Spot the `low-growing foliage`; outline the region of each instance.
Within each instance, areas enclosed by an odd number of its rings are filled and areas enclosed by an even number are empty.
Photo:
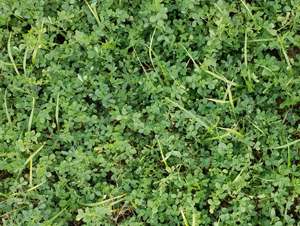
[[[83,0],[14,1],[2,0],[0,4],[0,149],[0,212],[2,225],[44,225],[209,225],[299,225],[300,176],[299,171],[300,128],[299,124],[300,88],[299,70],[300,52],[300,0],[270,0],[266,1],[226,0],[147,0],[143,1]]]

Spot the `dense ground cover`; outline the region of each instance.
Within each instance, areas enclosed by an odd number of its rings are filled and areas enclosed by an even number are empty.
[[[300,53],[300,0],[236,0],[228,1],[201,0],[91,1],[67,0],[1,0],[0,5],[0,203],[1,224],[6,225],[225,225],[297,225],[300,219],[299,214],[300,175],[298,171],[300,139],[299,113],[300,91],[299,67]]]

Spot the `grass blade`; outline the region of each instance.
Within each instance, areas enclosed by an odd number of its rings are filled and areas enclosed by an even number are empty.
[[[195,67],[199,68],[198,64],[197,64],[193,58],[184,46],[180,43],[177,44],[181,45],[186,52],[189,56],[191,60],[192,60],[195,65]]]
[[[8,20],[1,16],[0,15],[0,19],[6,22],[6,23],[10,24]]]
[[[165,97],[167,100],[173,104],[178,107],[182,110],[184,111],[194,119],[198,122],[204,127],[207,129],[211,129],[210,128],[208,125],[195,115],[191,113],[191,112],[187,110],[183,107],[181,106],[177,103],[170,100],[169,98]]]
[[[229,103],[230,103],[230,101],[218,100],[209,98],[205,98],[205,99],[210,100],[214,102],[222,104]],[[236,98],[232,100],[235,101],[240,98]]]
[[[245,36],[244,51],[244,55],[245,65],[246,69],[248,69],[247,58],[247,30],[245,30]]]
[[[220,139],[221,141],[221,138],[225,137],[230,135],[230,133],[227,133],[220,136],[221,135],[219,135],[215,137],[212,137],[204,139],[203,141],[208,141]]]
[[[32,156],[30,159],[30,187],[34,186],[32,184]]]
[[[43,182],[25,191],[28,192],[35,189],[45,183],[47,180]]]
[[[163,154],[162,148],[159,140],[158,141],[159,147],[164,164],[165,162],[166,167],[168,167],[168,165]]]
[[[243,72],[242,66],[240,61],[238,61],[241,71],[242,77],[243,77],[245,82],[247,86],[251,92],[255,92],[253,88],[251,86],[249,82],[247,81]]]
[[[250,42],[259,42],[272,41],[277,40],[274,38],[271,38],[267,39],[260,39],[250,40],[246,41],[249,43]]]
[[[233,129],[225,128],[219,128],[225,130],[231,133],[233,133],[244,139],[245,137],[240,133]]]
[[[279,40],[282,50],[283,54],[284,54],[286,61],[288,65],[288,68],[290,72],[291,77],[293,77],[293,75],[292,66],[291,66],[289,58],[283,46],[282,42],[279,37],[280,36],[277,36]]]
[[[32,109],[28,124],[28,132],[32,131],[31,130],[32,123],[34,111],[35,102],[35,98],[33,96],[33,102]]]
[[[278,80],[276,76],[273,72],[272,70],[267,67],[263,65],[257,65],[261,67],[262,67],[267,70],[271,72],[275,78],[276,80],[277,85],[278,84]]]
[[[266,137],[266,134],[256,125],[250,121],[248,120],[253,126],[257,129]]]
[[[189,225],[185,216],[181,205],[180,206],[180,210],[182,215],[183,221],[184,219],[185,226],[189,226]]]
[[[160,61],[159,61],[157,56],[153,50],[150,48],[152,47],[150,47],[145,44],[142,45],[145,45],[149,50],[149,55],[150,57],[150,53],[151,51],[154,55],[158,63],[158,64],[162,71],[166,82],[169,84],[168,79],[166,76],[165,72],[161,64],[160,65]],[[152,54],[150,60],[153,67],[156,72],[157,72],[156,70],[156,66],[155,68],[153,60],[152,58]],[[160,77],[159,75],[158,78],[162,86],[163,86],[163,82],[161,78]]]
[[[124,194],[116,197],[114,197],[110,199],[95,203],[83,203],[79,202],[80,205],[91,207],[97,206],[107,203],[111,201],[122,197],[126,195],[127,193]]]
[[[247,78],[243,77],[247,86],[251,92],[255,92],[253,88],[252,88],[250,84],[246,79]]]
[[[98,42],[105,46],[113,50],[117,48],[116,47],[110,44],[104,43],[100,41]]]
[[[168,85],[169,83],[168,77],[159,60],[157,55],[155,53],[153,49],[152,48],[153,39],[155,34],[156,28],[156,26],[154,30],[154,31],[150,39],[150,46],[147,46],[146,44],[142,44],[144,45],[149,49],[149,54],[150,60],[152,65],[156,72],[156,68],[155,68],[152,56],[151,52],[154,56],[157,61],[158,64],[164,76],[165,80],[167,83]],[[160,77],[159,78],[160,80]]]
[[[247,163],[242,169],[240,173],[238,175],[233,182],[233,183],[237,182],[244,170],[247,166]]]
[[[27,163],[31,161],[31,158],[32,160],[34,156],[45,146],[46,142],[44,142],[42,146],[35,152],[27,159],[23,166],[25,169],[25,167],[27,164]],[[22,171],[23,170],[20,170],[16,180],[18,180],[19,177]]]
[[[230,104],[231,104],[234,115],[234,116],[237,122],[237,120],[235,110],[234,104],[233,101],[232,94],[230,89],[230,85],[228,85],[228,93]]]
[[[193,221],[192,226],[196,226],[196,215],[194,206],[191,205],[193,209]]]
[[[99,17],[98,18],[98,14],[95,13],[95,12],[91,7],[87,1],[85,0],[86,3],[91,12],[95,18],[99,26],[101,27],[101,23]]]
[[[59,93],[57,96],[56,106],[56,110],[55,114],[57,127],[58,133],[60,129],[58,117],[59,117]]]
[[[287,168],[289,168],[291,163],[290,158],[290,152],[289,143],[287,139],[288,149],[288,164]]]
[[[48,26],[57,32],[65,38],[67,37],[67,35],[58,29],[54,26],[50,25],[52,24],[47,24]]]
[[[37,52],[38,51],[38,47],[37,45],[34,49],[32,57],[32,61],[33,65],[35,65]]]
[[[50,223],[54,221],[57,217],[63,213],[69,206],[67,206],[64,208],[53,217],[48,221],[41,226],[46,226],[50,225]]]
[[[157,55],[155,53],[152,49],[150,50],[154,53],[153,54],[155,57],[159,66],[163,73],[165,80],[167,83],[168,85],[169,83],[168,77],[160,62]]]
[[[32,190],[36,189],[37,188],[46,182],[47,182],[47,180],[29,189],[24,191],[24,192],[19,193],[5,194],[0,193],[0,196],[6,196],[4,197],[14,196],[18,196],[22,194],[30,192]]]
[[[6,89],[4,97],[4,103],[5,111],[9,125],[12,130],[13,128],[13,127],[10,115],[8,111],[6,96],[7,96],[7,89]]]
[[[274,147],[262,147],[265,149],[282,149],[288,147],[297,143],[300,142],[300,139],[299,139],[297,140],[296,140],[290,143],[285,144],[285,145]]]
[[[25,52],[23,62],[23,68],[25,76],[26,76],[26,63],[27,55],[29,47],[27,45]]]
[[[104,26],[102,25],[97,12],[96,9],[95,5],[93,8],[88,4],[89,3],[85,0],[84,0],[91,12],[95,18],[99,26],[100,27]],[[107,36],[106,32],[102,29],[101,31],[103,32],[106,37],[107,37]]]
[[[226,19],[227,24],[230,31],[234,36],[234,33],[232,29],[228,20]]]
[[[40,32],[38,36],[38,40],[35,48],[34,49],[33,53],[32,60],[33,65],[35,65],[37,52],[40,47],[41,49],[42,44],[41,39],[43,33],[43,29],[44,21],[43,19],[41,26]]]
[[[210,71],[206,70],[203,70],[207,73],[213,76],[218,79],[230,84],[234,86],[240,87],[244,87],[243,86],[235,83],[228,80],[223,76],[220,76]],[[198,64],[197,64],[193,58],[184,46],[180,43],[177,43],[182,46],[189,56],[190,58],[193,62],[196,68],[199,68]]]
[[[15,63],[11,52],[11,47],[10,43],[11,39],[11,34],[12,34],[11,32],[9,37],[8,44],[8,54],[11,61],[18,76],[19,75],[20,75]]]
[[[255,25],[256,30],[258,30],[257,24],[255,19],[250,10],[246,4],[243,0],[241,0],[241,1],[245,7],[246,9],[249,13]]]
[[[225,27],[224,28],[225,31],[234,43],[237,44],[237,43],[234,38],[233,38]]]
[[[226,101],[225,99],[227,98],[225,96],[224,100],[217,100],[218,99],[207,98],[200,94],[203,98],[214,102],[222,104],[229,103],[230,103],[230,101]],[[235,100],[239,99],[239,96],[238,98],[233,99],[233,101],[237,101]],[[225,94],[227,95],[228,90],[227,89]]]
[[[124,199],[125,201],[125,198],[121,198],[123,199],[120,199],[111,203],[110,206],[112,206],[118,203],[123,201]]]
[[[26,208],[28,205],[24,205],[26,206],[23,206],[19,208],[12,210],[14,211],[7,212],[4,214],[0,216],[0,218],[4,219],[5,218],[1,218],[7,216],[9,214],[11,214],[19,210]]]
[[[226,99],[228,94],[228,90],[227,88],[223,99],[224,102]]]
[[[133,46],[134,51],[141,66],[144,72],[147,76],[148,79],[151,83],[152,85],[152,82],[150,78],[148,73],[147,72],[145,68],[142,64],[136,51],[134,47]]]
[[[213,130],[218,124],[219,123],[219,119],[218,122],[210,128],[207,130],[206,134]]]
[[[44,146],[45,146],[46,142],[44,142],[42,146],[30,156],[24,164],[23,166],[25,167],[27,163],[31,161],[31,158],[32,160],[34,156],[40,151],[41,151]]]
[[[206,70],[204,70],[205,72],[213,76],[218,79],[223,81],[231,85],[239,87],[243,87],[243,86],[236,83],[230,81],[225,78],[226,77],[220,76],[210,71]]]
[[[224,29],[228,35],[232,40],[235,44],[237,44],[235,40],[230,34],[226,28],[224,26]],[[227,19],[226,20],[227,24],[229,28],[232,33],[233,34],[234,34],[229,23]],[[223,12],[217,4],[213,3],[218,9],[221,13],[223,14]],[[223,19],[223,15],[222,15],[221,22]]]
[[[152,36],[150,38],[150,42],[149,49],[152,49],[152,45],[154,36],[156,31],[156,27],[155,26]],[[152,57],[151,52],[150,50],[149,52],[149,56],[153,67],[155,70],[155,68]]]

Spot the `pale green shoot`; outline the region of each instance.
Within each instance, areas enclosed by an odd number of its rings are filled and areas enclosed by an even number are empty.
[[[224,28],[225,31],[235,44],[237,43],[234,38],[233,38],[225,27]],[[232,34],[234,34],[231,28],[230,24],[226,18],[226,22]],[[217,4],[213,3],[218,9],[221,13],[223,14],[223,12]],[[223,19],[223,15],[222,15],[221,22]]]
[[[97,12],[95,7],[92,8],[86,0],[84,0],[86,3],[91,12],[95,18],[99,26],[101,27],[101,23]]]
[[[225,27],[224,28],[225,31],[234,43],[237,44],[237,43],[234,38],[233,38]],[[228,25],[230,26],[229,23]],[[231,29],[230,28],[230,30],[231,30]]]
[[[300,142],[300,139],[299,139],[297,140],[296,140],[290,143],[287,143],[287,144],[275,147],[262,147],[265,149],[281,149],[286,148],[299,142]]]
[[[33,186],[32,181],[32,173],[33,175],[32,170],[33,170],[32,163],[32,156],[30,159],[30,187],[32,187]]]
[[[206,70],[204,70],[205,72],[213,76],[218,79],[223,81],[231,85],[238,87],[242,87],[242,85],[240,85],[231,81],[227,80],[224,76],[220,76],[210,71]]]
[[[196,226],[196,215],[194,206],[191,205],[193,209],[193,221],[192,226]]]
[[[244,51],[244,57],[246,70],[248,70],[247,57],[247,30],[245,30],[245,36]]]
[[[250,15],[255,25],[256,30],[258,30],[257,24],[255,19],[247,5],[243,0],[241,0],[241,1]]]
[[[230,101],[222,100],[213,99],[211,98],[207,98],[203,96],[200,94],[203,98],[214,102],[222,104],[229,103],[230,103]],[[239,97],[234,99],[232,100],[235,101],[239,99]],[[228,90],[225,92],[228,93]],[[225,98],[226,100],[226,97]]]
[[[15,63],[11,52],[11,44],[10,46],[11,38],[11,34],[12,34],[11,32],[9,37],[8,44],[8,54],[11,61],[18,76],[19,75],[20,75]]]
[[[277,85],[278,84],[278,80],[276,76],[273,72],[272,70],[267,67],[263,65],[259,65],[259,66],[264,68],[272,73],[276,80]]]
[[[282,50],[283,53],[285,57],[286,61],[288,65],[288,69],[290,72],[291,77],[293,77],[293,73],[292,66],[291,66],[289,58],[284,48],[282,41],[279,37],[280,36],[277,36],[279,40]]]
[[[158,64],[164,76],[165,80],[167,83],[168,85],[169,83],[169,81],[167,75],[160,62],[157,55],[155,53],[153,49],[152,48],[153,39],[155,34],[156,28],[156,26],[154,30],[154,31],[150,39],[150,44],[149,46],[145,44],[141,43],[144,45],[149,49],[149,57],[152,65],[156,72],[156,66],[155,68],[152,56],[152,52],[154,56],[157,61]],[[161,80],[160,76],[159,79],[160,80]]]
[[[231,104],[234,115],[234,116],[237,122],[237,120],[235,110],[235,109],[232,96],[231,90],[230,87],[231,87],[228,83],[228,93],[230,104]]]
[[[0,19],[9,24],[10,24],[8,20],[1,16],[0,15]]]
[[[210,127],[203,121],[198,117],[190,112],[191,111],[186,110],[185,108],[181,106],[177,103],[173,101],[166,97],[164,98],[173,104],[178,107],[182,110],[184,111],[194,119],[198,122],[204,127],[207,129],[210,129]]]
[[[35,155],[45,146],[46,142],[44,142],[42,146],[29,157],[26,161],[23,166],[24,167],[26,166],[28,162],[31,162],[30,179],[32,185],[32,160]],[[21,169],[18,175],[16,180],[18,180],[19,177],[22,171]]]
[[[214,137],[207,138],[202,141],[206,141],[217,140],[217,139],[222,140],[223,137],[230,136],[230,133],[227,133],[220,136],[218,133],[218,136]]]
[[[271,38],[267,39],[260,39],[250,40],[246,41],[249,43],[250,42],[259,42],[272,41],[277,40],[274,38]]]
[[[35,102],[35,98],[33,96],[33,101],[31,114],[29,119],[28,126],[28,132],[32,131],[31,130],[32,123],[34,111]]]
[[[102,25],[98,14],[96,8],[96,3],[92,3],[92,6],[90,5],[89,4],[86,0],[84,0],[91,12],[95,18],[99,26],[100,27],[104,26]],[[102,30],[102,31],[106,37],[107,37],[107,36],[103,29]]]
[[[47,180],[43,182],[25,191],[20,193],[5,194],[0,193],[0,196],[7,196],[5,197],[13,196],[17,196],[21,195],[25,193],[27,193],[37,188],[46,182],[47,182]]]
[[[248,164],[246,164],[238,175],[233,182],[234,183],[238,181],[240,177],[247,165]]]
[[[23,166],[25,167],[26,166],[28,162],[30,162],[33,157],[41,151],[44,146],[45,146],[46,142],[44,142],[42,146],[29,157],[26,161]]]
[[[101,42],[101,41],[98,42],[105,46],[113,50],[117,48],[116,47],[110,44]]]
[[[185,226],[189,226],[189,225],[186,218],[181,205],[180,206],[180,210],[182,215],[183,221],[184,219]]]
[[[151,81],[149,75],[146,70],[142,64],[136,51],[134,47],[133,46],[134,51],[141,66],[144,72],[147,76],[148,80]]]
[[[207,73],[213,76],[218,79],[230,84],[234,86],[237,86],[242,87],[244,86],[235,83],[228,80],[223,76],[220,76],[210,71],[206,70],[203,70]],[[195,66],[195,67],[199,69],[200,68],[193,58],[184,46],[180,43],[177,43],[183,47],[183,48],[187,53],[193,62]]]
[[[228,90],[227,88],[223,99],[224,102],[226,99],[228,94]]]
[[[217,123],[210,128],[209,128],[205,134],[209,133],[211,131],[218,125],[219,121],[218,119]]]
[[[228,131],[228,132],[233,133],[237,135],[243,139],[245,138],[242,134],[233,129],[227,128],[221,128],[220,126],[220,130],[221,129]]]
[[[10,115],[8,111],[6,96],[7,96],[7,88],[5,91],[4,99],[4,103],[5,111],[9,125],[12,130],[13,128],[13,127]]]
[[[32,58],[32,62],[35,66],[37,52],[38,50],[41,46],[41,37],[43,33],[43,27],[44,21],[43,19],[41,26],[41,28],[40,33],[39,33],[37,42],[33,52]]]
[[[249,120],[247,119],[253,126],[257,129],[266,137],[266,134],[255,124]]]
[[[49,226],[51,222],[52,222],[60,215],[70,206],[67,206],[64,208],[53,217],[48,221],[41,226]]]
[[[59,121],[58,118],[59,120],[59,94],[57,95],[56,106],[56,110],[55,114],[57,127],[58,133],[60,129]]]
[[[241,71],[242,77],[243,77],[245,82],[247,86],[251,92],[255,92],[253,88],[251,86],[249,82],[247,81],[243,72],[242,66],[240,61],[238,61]]]
[[[80,205],[91,207],[102,205],[106,203],[108,203],[113,200],[118,199],[117,202],[120,202],[124,200],[124,198],[120,199],[118,198],[120,198],[126,195],[128,193],[125,193],[125,194],[111,198],[112,199],[109,199],[95,203],[83,203],[79,202]],[[115,201],[114,204],[116,203]]]
[[[291,163],[290,158],[290,152],[289,143],[287,139],[288,151],[288,164],[287,168],[289,168]]]
[[[23,68],[25,76],[26,76],[26,60],[29,47],[27,45],[25,52],[23,60]]]
[[[165,163],[166,167],[168,167],[168,165],[165,158],[163,154],[162,148],[159,140],[158,141],[159,147],[162,158],[164,163]]]

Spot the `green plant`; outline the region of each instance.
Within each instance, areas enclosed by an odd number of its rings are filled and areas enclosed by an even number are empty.
[[[299,124],[300,82],[299,75],[300,57],[299,18],[300,12],[300,0],[286,1],[272,0],[266,1],[182,0],[174,1],[164,0],[142,1],[84,0],[14,1],[2,0],[0,4],[0,74],[0,205],[1,225],[131,225],[297,225],[299,221],[299,207],[300,181],[299,166],[300,128]]]

